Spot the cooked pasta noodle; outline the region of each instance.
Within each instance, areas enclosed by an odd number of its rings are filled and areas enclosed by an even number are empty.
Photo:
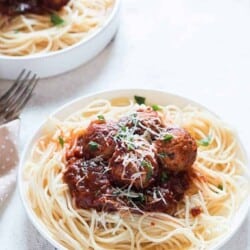
[[[117,119],[137,109],[138,105],[127,99],[122,99],[122,102],[118,100],[97,100],[92,102],[86,107],[76,112],[63,121],[52,118],[48,121],[43,134],[33,148],[30,158],[25,165],[24,174],[24,179],[26,183],[26,195],[35,215],[43,226],[47,228],[52,237],[67,249],[156,249],[180,250],[187,249],[208,249],[220,239],[227,232],[230,222],[243,200],[249,193],[249,180],[245,174],[246,168],[242,151],[236,136],[231,129],[216,117],[208,112],[192,106],[182,108],[172,105],[164,106],[160,112],[167,119],[187,129],[197,141],[210,135],[210,144],[206,146],[199,146],[197,158],[192,168],[194,173],[191,182],[191,186],[187,191],[184,198],[178,205],[174,215],[162,213],[147,212],[142,215],[126,212],[118,212],[112,213],[89,210],[79,209],[74,206],[67,184],[62,179],[65,168],[65,154],[71,137],[77,135],[99,114],[105,114],[106,119]],[[199,216],[192,216],[191,209],[199,206],[202,212]],[[65,143],[63,149],[58,140],[58,136],[63,136]]]
[[[72,0],[57,13],[64,22],[60,25],[54,25],[51,21],[51,15],[49,14],[38,15],[34,14],[25,14],[12,17],[5,16],[0,14],[0,55],[17,56],[22,56],[48,53],[54,51],[58,51],[73,45],[86,38],[98,28],[101,27],[107,18],[113,5],[115,0]]]

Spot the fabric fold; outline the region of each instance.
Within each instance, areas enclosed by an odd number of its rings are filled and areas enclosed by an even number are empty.
[[[16,180],[16,171],[19,160],[18,151],[19,133],[20,121],[21,120],[17,119],[6,124],[0,125],[0,207],[5,203],[7,199],[15,188]]]

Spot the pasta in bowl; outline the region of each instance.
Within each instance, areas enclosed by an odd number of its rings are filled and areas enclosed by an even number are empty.
[[[24,204],[31,219],[41,233],[57,247],[69,249],[214,249],[224,243],[238,227],[248,211],[249,193],[249,173],[244,156],[244,151],[235,133],[217,117],[203,107],[189,100],[159,91],[147,90],[117,90],[85,97],[67,105],[57,112],[41,127],[24,153],[19,174],[19,185]]]
[[[85,0],[55,1],[55,3],[61,3],[61,5],[52,5],[53,1],[23,1],[26,3],[6,0],[2,0],[7,3],[0,4],[0,65],[5,65],[4,69],[0,70],[0,78],[14,79],[17,73],[22,69],[24,64],[28,68],[36,72],[42,77],[46,77],[62,73],[76,67],[92,58],[102,50],[114,36],[118,26],[118,16],[120,0]]]

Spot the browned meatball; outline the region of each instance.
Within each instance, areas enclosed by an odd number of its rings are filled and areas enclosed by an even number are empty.
[[[168,180],[162,183],[162,185],[151,189],[146,190],[145,197],[146,195],[145,201],[146,199],[145,210],[149,211],[153,211],[170,212],[171,210],[177,203],[179,201],[183,198],[184,193],[187,189],[189,186],[189,179],[188,174],[185,170],[181,172],[176,173],[170,172],[168,172]]]
[[[101,121],[97,120],[90,123],[90,124],[86,130],[85,134],[82,137],[82,155],[87,159],[93,158],[99,156],[106,160],[107,160],[111,157],[115,150],[116,144],[114,138],[117,132],[117,128],[116,123],[115,123],[111,121],[105,122],[107,121]]]
[[[145,140],[141,139],[137,139],[141,142],[133,142],[138,146],[134,149],[130,149],[120,148],[116,150],[111,159],[109,163],[109,167],[111,171],[110,176],[111,180],[118,186],[129,186],[133,187],[137,189],[143,189],[149,186],[154,181],[156,176],[158,172],[158,166],[156,158],[154,152],[148,150],[150,147],[149,143]]]
[[[114,200],[112,194],[112,188],[108,179],[107,175],[104,174],[106,170],[105,166],[100,162],[92,161],[94,160],[85,161],[78,159],[69,163],[63,177],[64,181],[68,184],[70,192],[72,196],[77,207],[85,209],[93,208],[99,211],[103,210],[112,211],[116,211],[120,204]]]
[[[137,110],[137,118],[139,122],[138,126],[139,125],[142,128],[146,127],[149,128],[154,131],[158,131],[160,126],[161,128],[163,124],[163,123],[158,113],[157,112],[152,110],[151,108],[146,108],[148,109],[141,109]]]
[[[186,130],[182,128],[173,127],[171,128],[167,128],[165,133],[162,133],[162,137],[154,142],[158,155],[158,157],[164,168],[174,171],[180,171],[187,170],[191,167],[194,162],[196,158],[197,150],[197,146],[195,141],[192,137]]]
[[[43,3],[44,7],[51,9],[58,10],[68,3],[70,1],[68,0],[43,0]]]
[[[70,1],[68,0],[35,0],[37,1],[31,0],[0,0],[0,12],[1,14],[10,15],[10,16],[19,14],[28,13],[32,13],[41,14],[49,12],[49,10],[59,10]]]
[[[149,131],[148,132],[151,136],[151,138],[155,138],[163,126],[163,122],[161,118],[157,112],[148,107],[149,108],[142,109],[142,108],[137,110],[136,112],[132,114],[127,117],[122,118],[119,122],[120,125],[128,127],[131,131],[132,133],[141,135],[145,133],[145,131]]]
[[[69,164],[72,160],[73,162],[77,159],[83,159],[84,154],[83,153],[83,149],[84,143],[83,145],[84,140],[83,136],[79,136],[76,140],[77,140],[75,144],[74,142],[72,146],[66,153],[66,159]]]

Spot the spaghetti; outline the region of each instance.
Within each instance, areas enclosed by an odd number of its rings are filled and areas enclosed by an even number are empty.
[[[38,54],[43,54],[64,49],[77,43],[85,39],[105,22],[114,4],[114,0],[72,0],[59,11],[53,12],[53,14],[43,14],[39,15],[30,13],[22,14],[12,17],[0,14],[0,55],[17,56],[24,56]]]
[[[26,194],[31,207],[43,226],[47,228],[54,239],[67,249],[208,249],[226,233],[230,224],[230,219],[234,216],[242,201],[249,194],[249,181],[244,175],[245,169],[240,146],[232,130],[214,116],[207,112],[192,106],[181,108],[173,105],[161,106],[159,112],[164,119],[185,128],[196,139],[198,146],[198,151],[196,160],[192,167],[193,172],[189,189],[185,193],[184,198],[178,203],[174,213],[168,214],[160,212],[146,212],[142,214],[138,214],[127,212],[98,212],[94,209],[81,209],[76,207],[70,193],[68,185],[62,180],[66,167],[66,160],[65,155],[70,146],[72,138],[77,136],[99,115],[105,115],[106,120],[117,120],[122,116],[130,114],[140,107],[131,100],[125,99],[116,100],[96,100],[81,110],[76,112],[63,121],[52,118],[48,123],[44,131],[44,135],[39,139],[33,148],[31,156],[25,166],[24,173],[24,179],[27,185]]]

